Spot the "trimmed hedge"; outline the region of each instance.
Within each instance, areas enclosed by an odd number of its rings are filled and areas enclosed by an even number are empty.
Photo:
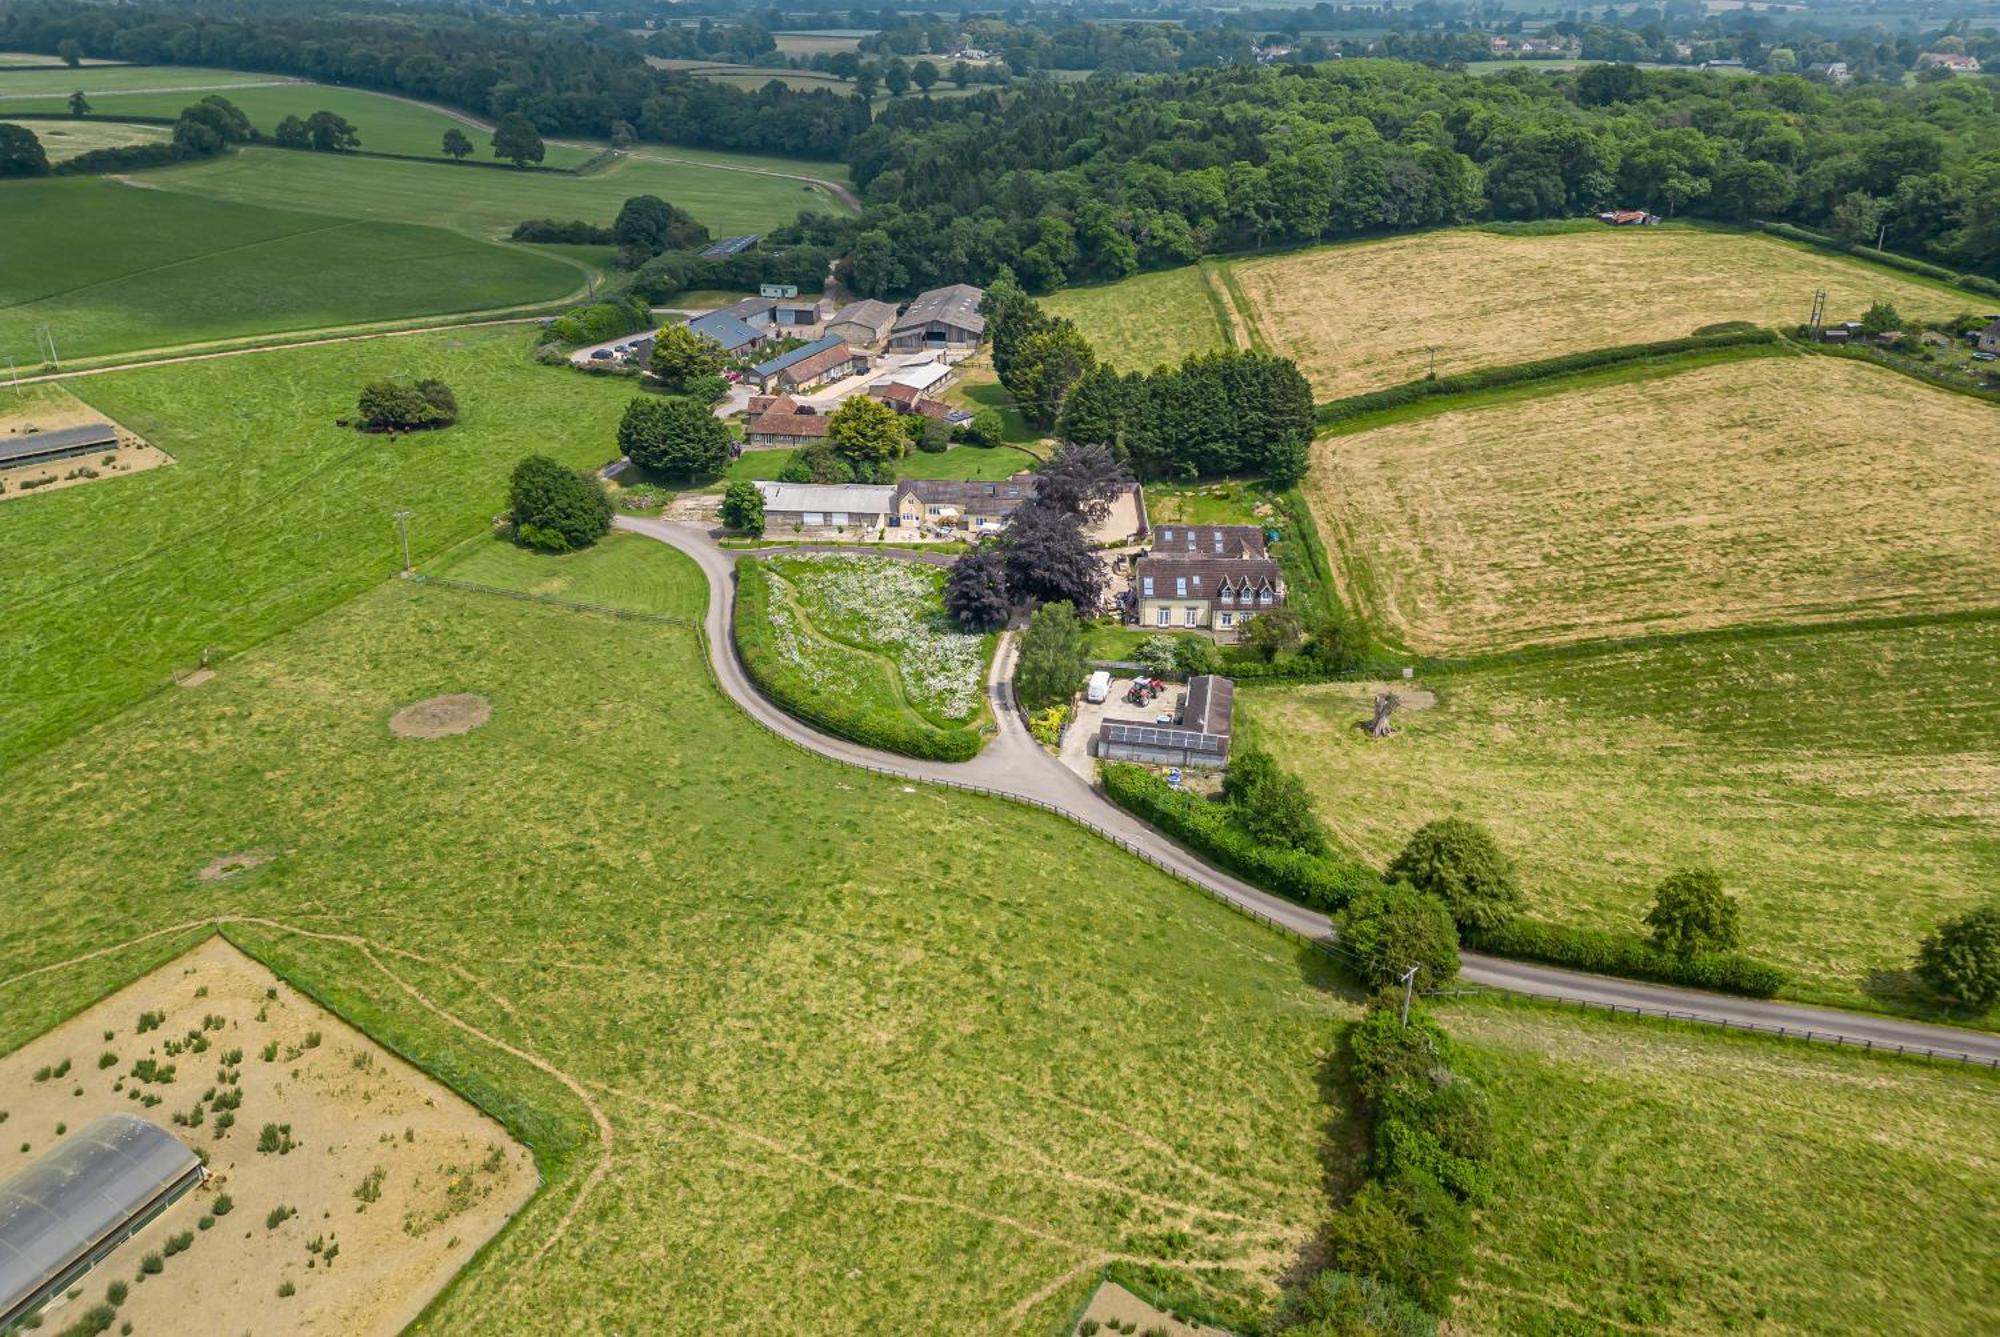
[[[1494,930],[1467,935],[1466,946],[1491,954],[1536,961],[1603,974],[1765,998],[1773,997],[1790,978],[1784,969],[1738,954],[1699,954],[1686,959],[1664,952],[1637,935],[1561,926],[1517,916]]]
[[[1377,391],[1350,396],[1320,405],[1316,412],[1317,425],[1323,428],[1372,413],[1416,403],[1433,397],[1467,394],[1660,357],[1734,347],[1776,344],[1780,337],[1772,330],[1756,329],[1684,337],[1647,343],[1610,347],[1532,361],[1407,382]]]
[[[1168,786],[1164,780],[1135,763],[1111,763],[1101,768],[1106,797],[1206,857],[1264,888],[1315,909],[1331,912],[1343,908],[1354,895],[1379,885],[1379,878],[1363,865],[1336,855],[1317,855],[1263,845],[1234,823],[1226,806]]]
[[[869,746],[920,759],[950,761],[969,760],[979,752],[984,740],[974,728],[941,729],[901,712],[891,712],[816,693],[779,652],[769,618],[770,580],[758,558],[744,556],[737,561],[737,596],[731,631],[742,664],[761,692],[788,713],[827,732]]]
[[[1915,274],[1971,291],[1988,295],[2000,295],[2000,282],[1980,275],[1963,274],[1933,263],[1871,247],[1842,242],[1836,238],[1786,223],[1764,223],[1761,230],[1772,235],[1844,254],[1852,255],[1883,266]]]

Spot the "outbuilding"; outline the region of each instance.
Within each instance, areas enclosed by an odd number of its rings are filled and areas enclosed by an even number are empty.
[[[1233,713],[1233,680],[1215,675],[1200,675],[1190,679],[1175,724],[1167,725],[1152,721],[1105,719],[1099,726],[1097,753],[1101,760],[1211,769],[1226,769]]]
[[[785,392],[807,388],[867,368],[867,356],[848,347],[836,334],[821,338],[755,365],[748,374],[767,392]]]
[[[896,308],[887,302],[871,299],[861,299],[843,306],[831,317],[826,326],[827,333],[840,336],[847,344],[867,348],[878,348],[885,342],[897,318]]]
[[[71,1285],[207,1176],[197,1154],[163,1128],[128,1114],[113,1114],[92,1122],[0,1186],[0,1331],[7,1331]]]
[[[956,284],[921,293],[896,321],[890,333],[889,346],[893,351],[921,351],[925,349],[975,348],[984,336],[985,318],[979,309],[984,297],[984,290],[967,284]]]
[[[120,445],[116,430],[109,422],[95,422],[72,427],[14,434],[0,438],[0,469],[24,467],[115,450]]]
[[[821,485],[760,481],[755,484],[763,498],[767,534],[783,530],[880,530],[890,522],[894,485]]]

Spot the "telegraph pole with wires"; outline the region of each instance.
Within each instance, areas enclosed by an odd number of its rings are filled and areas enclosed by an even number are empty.
[[[403,556],[403,573],[408,574],[412,568],[409,543],[408,523],[413,513],[407,510],[401,510],[394,513],[394,517],[400,538]]]
[[[1412,965],[1400,978],[1405,987],[1405,994],[1402,1005],[1401,1014],[1401,1026],[1407,1028],[1412,999],[1414,980],[1420,968],[1416,965]]]

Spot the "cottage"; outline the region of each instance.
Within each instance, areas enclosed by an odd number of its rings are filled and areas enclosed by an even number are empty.
[[[957,284],[921,293],[895,322],[890,333],[889,346],[894,351],[976,347],[984,336],[985,318],[979,310],[984,294],[982,289],[966,284]]]
[[[826,416],[802,411],[795,408],[768,411],[750,420],[746,425],[745,445],[754,448],[802,448],[828,436],[829,420]]]
[[[1285,593],[1279,564],[1269,558],[1163,556],[1156,553],[1140,558],[1135,564],[1133,578],[1139,624],[1144,627],[1237,630],[1258,613],[1285,603]]]
[[[38,465],[118,449],[119,442],[116,429],[107,421],[58,429],[15,434],[0,439],[0,469]]]
[[[865,348],[878,348],[886,342],[897,318],[896,308],[890,303],[865,298],[843,306],[830,318],[825,327],[828,334],[837,335],[850,346]]]
[[[756,348],[768,340],[769,333],[754,328],[725,309],[690,319],[686,323],[687,328],[694,333],[717,344],[725,355],[735,357]]]
[[[1179,708],[1177,723],[1170,726],[1151,721],[1107,719],[1100,723],[1096,753],[1102,760],[1216,769],[1226,768],[1233,713],[1233,680],[1214,675],[1202,675],[1191,678]]]
[[[892,524],[909,529],[924,526],[963,528],[973,533],[1003,529],[1018,508],[1036,495],[1038,480],[1032,473],[1022,473],[997,482],[970,480],[909,480],[897,485]]]
[[[1851,70],[1845,61],[1815,62],[1807,67],[1807,75],[1822,78],[1834,84],[1845,84],[1851,80]]]
[[[894,485],[820,485],[759,481],[754,484],[763,496],[766,532],[782,530],[880,530],[891,522]]]
[[[1981,62],[1975,57],[1961,53],[1933,52],[1924,52],[1919,55],[1918,64],[1920,68],[1941,67],[1957,73],[1976,74],[1981,72],[1982,68]]]
[[[2000,317],[1996,317],[1985,327],[1977,332],[1974,341],[1979,352],[2000,354]]]
[[[827,336],[757,364],[748,374],[766,392],[800,390],[833,379],[867,370],[867,355],[846,346],[836,334]]]

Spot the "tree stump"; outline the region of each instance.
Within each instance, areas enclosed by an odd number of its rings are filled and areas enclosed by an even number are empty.
[[[1372,721],[1362,726],[1371,738],[1385,738],[1391,736],[1395,731],[1389,723],[1391,714],[1401,703],[1400,698],[1393,692],[1377,693],[1374,700],[1374,715]]]

